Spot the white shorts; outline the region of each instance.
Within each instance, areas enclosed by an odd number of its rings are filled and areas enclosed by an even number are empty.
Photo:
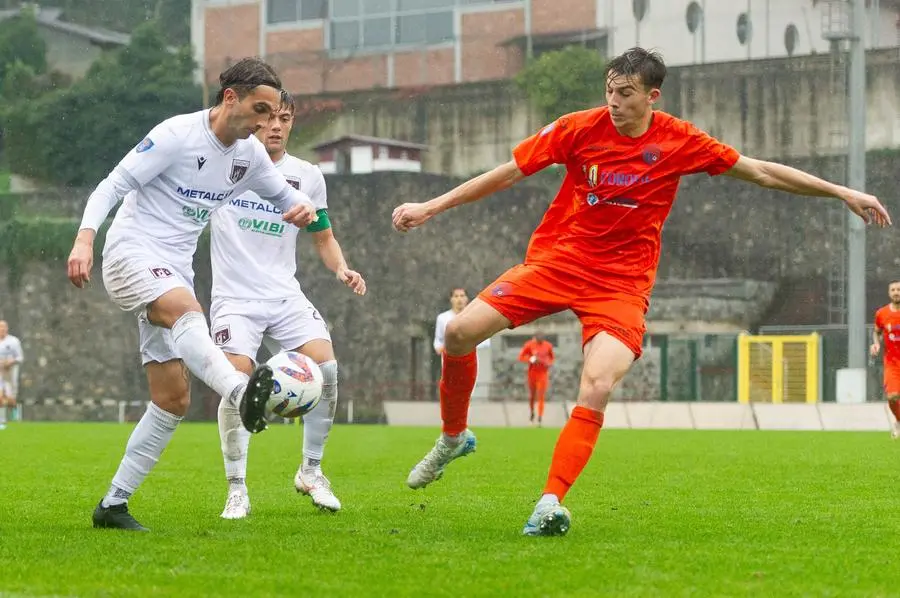
[[[186,288],[193,296],[193,271],[189,269],[178,269],[164,259],[152,256],[151,252],[135,246],[119,246],[108,255],[104,255],[102,270],[104,285],[111,300],[123,310],[135,314],[138,320],[140,351],[143,365],[152,362],[163,363],[180,357],[176,352],[171,330],[151,324],[147,318],[146,307],[165,293],[176,288]]]
[[[0,393],[6,398],[15,399],[17,396],[19,377],[19,364],[14,365],[8,370],[0,372]]]
[[[289,350],[297,348],[313,340],[332,341],[326,323],[310,301],[304,295],[290,299],[271,301],[257,301],[219,298],[213,300],[210,312],[211,331],[215,344],[228,353],[247,356],[256,361],[257,353],[265,337],[272,340],[276,346],[267,345],[273,350]]]

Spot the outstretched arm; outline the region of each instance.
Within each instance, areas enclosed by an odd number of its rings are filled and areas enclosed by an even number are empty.
[[[424,203],[407,203],[398,207],[393,211],[392,218],[393,225],[396,230],[404,232],[421,225],[432,217],[444,211],[457,206],[477,201],[497,192],[511,187],[525,177],[515,161],[511,160],[458,186],[447,193]]]
[[[322,261],[328,269],[335,273],[336,277],[359,295],[364,295],[366,291],[366,282],[358,272],[349,269],[339,244],[333,234],[333,229],[328,228],[323,230],[312,233],[316,248]]]
[[[889,214],[876,197],[839,185],[834,184],[803,171],[781,164],[741,156],[732,168],[724,173],[728,176],[755,183],[760,186],[799,195],[838,198],[845,202],[848,208],[868,223],[874,222],[882,227],[892,224]]]

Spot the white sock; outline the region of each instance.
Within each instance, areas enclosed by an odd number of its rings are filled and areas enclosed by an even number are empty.
[[[559,499],[555,494],[551,494],[543,494],[541,498],[537,504],[559,504]]]
[[[151,402],[133,431],[126,446],[125,454],[114,477],[109,491],[102,501],[104,507],[126,503],[154,467],[171,438],[182,417],[167,412]]]
[[[229,493],[238,490],[246,492],[246,477],[248,449],[251,435],[242,424],[238,408],[232,405],[224,396],[220,401],[218,412],[218,424],[226,478],[229,484]]]
[[[337,385],[337,362],[332,360],[319,364],[323,377],[322,395],[319,402],[313,410],[303,416],[304,423],[303,430],[303,471],[311,471],[320,468],[320,464],[324,454],[324,446],[334,421],[338,390]]]
[[[445,433],[442,433],[443,442],[449,446],[454,447],[459,445],[462,441],[462,433],[455,435],[449,435]]]
[[[9,409],[5,406],[0,406],[0,425],[6,424],[7,422],[7,409]]]
[[[221,396],[227,397],[233,402],[237,400],[235,389],[243,387],[247,381],[247,376],[234,368],[225,355],[214,343],[210,336],[206,321],[201,312],[188,312],[181,316],[172,327],[172,336],[179,355],[189,370]]]

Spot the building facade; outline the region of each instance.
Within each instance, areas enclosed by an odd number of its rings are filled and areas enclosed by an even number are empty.
[[[509,78],[521,69],[527,57],[577,42],[611,56],[635,45],[658,48],[672,66],[828,52],[831,46],[826,37],[848,27],[850,4],[844,0],[192,0],[192,36],[198,64],[198,82],[215,84],[218,73],[230,63],[249,54],[263,56],[280,71],[289,90],[300,95],[380,88],[397,88],[460,84]],[[867,48],[898,46],[898,0],[867,0]]]

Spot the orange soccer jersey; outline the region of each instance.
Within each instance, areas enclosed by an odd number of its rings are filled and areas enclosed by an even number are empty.
[[[883,334],[884,384],[885,393],[890,396],[900,395],[900,310],[895,311],[890,304],[884,306],[877,311],[875,317],[875,327]]]
[[[571,309],[583,323],[583,343],[603,330],[620,340],[636,354],[640,356],[645,317],[658,266],[663,225],[670,212],[681,177],[702,171],[714,176],[730,169],[739,160],[739,153],[688,123],[663,112],[655,111],[649,129],[638,138],[625,137],[615,129],[606,106],[566,115],[519,144],[512,152],[516,163],[524,175],[531,175],[551,164],[564,164],[568,170],[560,189],[531,238],[524,264],[509,270],[479,295],[517,326],[554,312]]]
[[[529,375],[536,374],[542,374],[546,375],[549,367],[553,364],[554,360],[553,346],[549,341],[529,339],[523,346],[519,356],[519,361],[529,363],[528,369]],[[531,357],[536,357],[536,362],[530,363]]]

